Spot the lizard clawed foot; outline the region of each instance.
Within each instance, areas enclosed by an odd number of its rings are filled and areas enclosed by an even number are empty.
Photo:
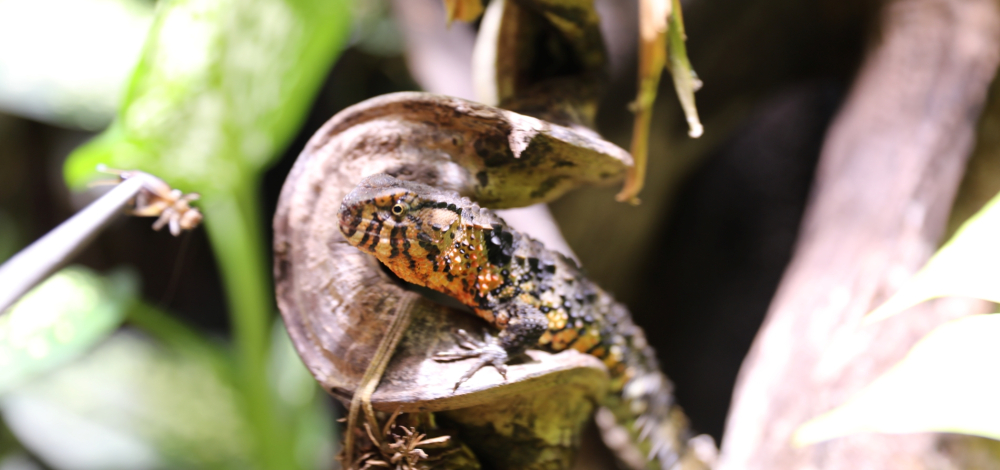
[[[472,358],[477,358],[472,366],[460,379],[454,386],[454,390],[469,379],[480,369],[487,366],[492,366],[506,379],[508,353],[500,344],[499,340],[488,333],[484,331],[484,340],[481,341],[473,337],[463,329],[459,329],[453,333],[460,350],[436,353],[433,360],[440,362],[449,362]]]

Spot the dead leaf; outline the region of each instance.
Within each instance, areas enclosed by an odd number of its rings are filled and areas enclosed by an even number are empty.
[[[454,20],[458,20],[468,22],[475,21],[484,11],[481,0],[444,0],[446,12],[447,23],[449,27]]]

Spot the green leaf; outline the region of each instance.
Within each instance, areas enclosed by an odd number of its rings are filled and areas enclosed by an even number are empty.
[[[57,468],[118,468],[257,469],[249,424],[240,410],[239,390],[229,378],[215,367],[213,357],[200,354],[205,348],[178,349],[168,344],[158,344],[139,334],[122,332],[113,336],[91,352],[64,367],[12,390],[0,398],[4,420],[22,443],[51,466]]]
[[[914,432],[953,432],[1000,439],[1000,407],[997,402],[1000,392],[1000,342],[1000,314],[970,316],[944,324],[919,341],[903,360],[843,405],[806,423],[798,429],[793,438],[796,445],[805,445],[859,432],[905,433]]]
[[[103,135],[74,152],[65,166],[66,179],[76,188],[94,178],[96,165],[102,162],[112,168],[144,169],[181,188],[206,192],[230,190],[261,171],[277,156],[300,125],[334,58],[346,39],[351,20],[347,0],[173,0],[161,4],[114,124]]]
[[[126,309],[136,296],[137,283],[131,274],[121,271],[104,278],[82,267],[69,267],[55,274],[28,293],[0,318],[0,394],[28,379],[73,359],[107,336],[121,324]]]
[[[919,272],[915,275],[890,299],[866,317],[865,322],[873,322],[892,316],[926,300],[948,296],[963,296],[984,299],[1000,303],[1000,195],[998,195],[958,230],[953,238],[938,251]]]

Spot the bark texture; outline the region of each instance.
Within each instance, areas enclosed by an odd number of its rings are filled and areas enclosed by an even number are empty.
[[[1000,14],[993,0],[902,0],[886,3],[877,34],[847,99],[828,132],[797,250],[740,374],[724,437],[721,469],[758,469],[959,468],[965,466],[954,439],[934,434],[852,436],[798,449],[791,447],[790,436],[804,422],[840,404],[900,360],[917,340],[948,319],[984,310],[984,302],[952,299],[923,304],[903,315],[863,328],[860,319],[895,291],[935,250],[945,229],[949,210],[974,143],[977,121],[997,66],[1000,43]]]

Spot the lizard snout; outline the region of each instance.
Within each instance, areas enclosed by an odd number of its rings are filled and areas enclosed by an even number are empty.
[[[360,210],[348,203],[347,199],[345,199],[341,206],[338,216],[339,227],[343,235],[349,239],[352,237],[357,230],[362,220]]]

